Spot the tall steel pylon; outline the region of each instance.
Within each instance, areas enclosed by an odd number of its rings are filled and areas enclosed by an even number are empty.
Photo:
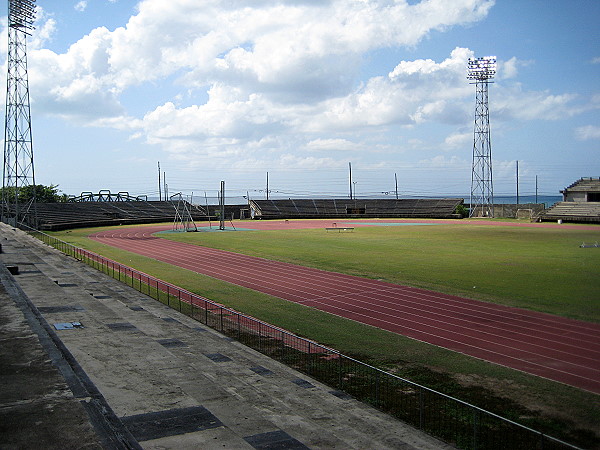
[[[4,150],[3,184],[2,197],[2,221],[18,226],[22,224],[33,226],[37,225],[33,150],[32,141],[28,75],[27,68],[27,37],[34,28],[33,23],[35,19],[35,0],[9,0],[9,17],[8,62],[6,104]]]
[[[496,72],[496,56],[479,58],[469,58],[467,79],[473,80],[476,87],[476,101],[474,131],[473,152],[469,218],[477,214],[484,217],[494,217],[494,211],[492,160],[492,152],[490,136],[490,128],[488,98],[488,85]]]

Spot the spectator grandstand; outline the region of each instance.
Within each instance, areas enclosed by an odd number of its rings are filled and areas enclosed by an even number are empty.
[[[600,223],[600,202],[558,202],[538,216],[541,221],[556,221],[561,220],[567,222],[579,222]]]
[[[538,218],[542,221],[558,221],[600,223],[600,177],[585,177],[578,180],[560,192],[563,194],[563,202],[558,202],[548,209],[539,214]]]
[[[191,215],[190,220],[199,221],[218,218],[222,212],[218,205],[201,206],[189,204],[182,199],[166,201],[148,201],[141,197],[133,197],[124,191],[113,195],[108,191],[102,191],[98,194],[85,193],[66,202],[45,203],[40,201],[36,206],[37,228],[41,230],[52,231],[74,228],[100,226],[165,222],[181,220],[181,214],[185,211]],[[255,219],[309,218],[379,218],[383,217],[396,218],[460,218],[459,207],[463,205],[463,199],[446,199],[301,199],[273,200],[251,200],[245,205],[225,205],[225,220],[250,218]],[[26,223],[30,226],[35,226],[34,214],[30,214]]]
[[[42,230],[57,230],[93,226],[150,223],[173,221],[176,216],[177,203],[166,201],[84,201],[82,202],[50,203],[37,203],[37,210],[38,228]],[[204,220],[207,216],[203,208],[187,204],[194,220]]]
[[[250,200],[249,204],[251,217],[257,219],[306,218],[331,218],[368,217],[373,218],[377,217],[430,218],[461,218],[456,212],[457,207],[463,204],[463,199],[362,199],[358,200],[346,199],[288,199],[286,200]]]

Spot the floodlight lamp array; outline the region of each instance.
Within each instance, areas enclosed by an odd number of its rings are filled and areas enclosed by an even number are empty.
[[[26,33],[24,30],[34,30],[33,24],[35,20],[35,0],[9,0],[9,26],[13,28],[22,29]]]
[[[469,58],[468,63],[468,70],[467,79],[474,80],[484,81],[493,78],[496,73],[496,56],[486,56],[488,57],[476,58]]]

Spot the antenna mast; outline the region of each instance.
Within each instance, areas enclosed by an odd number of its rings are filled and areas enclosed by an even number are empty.
[[[36,194],[31,126],[26,39],[34,28],[33,24],[35,19],[35,0],[9,0],[8,31],[8,62],[6,104],[4,150],[3,182],[2,197],[2,221],[17,226],[24,224],[37,228]]]
[[[496,56],[489,56],[480,58],[469,58],[467,79],[473,80],[476,87],[476,101],[474,131],[473,153],[469,217],[473,217],[478,212],[481,217],[494,217],[493,181],[492,176],[492,154],[490,136],[488,97],[488,85],[496,72]]]

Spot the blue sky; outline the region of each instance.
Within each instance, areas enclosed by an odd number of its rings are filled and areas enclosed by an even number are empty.
[[[596,0],[432,0],[428,1],[380,0],[168,0],[98,0],[54,2],[39,0],[37,28],[28,45],[28,55],[36,183],[57,185],[66,194],[106,189],[153,197],[158,194],[157,161],[166,175],[169,193],[216,196],[221,179],[226,182],[227,195],[264,198],[267,171],[272,196],[291,197],[349,196],[348,165],[351,161],[357,196],[384,196],[394,192],[396,175],[401,196],[468,196],[470,188],[475,91],[466,78],[467,58],[494,55],[498,57],[498,73],[489,91],[495,195],[514,195],[517,159],[519,163],[520,195],[534,194],[537,175],[539,194],[553,195],[582,176],[600,176],[600,44],[599,40],[600,2]],[[6,61],[6,16],[2,19],[2,58]]]

